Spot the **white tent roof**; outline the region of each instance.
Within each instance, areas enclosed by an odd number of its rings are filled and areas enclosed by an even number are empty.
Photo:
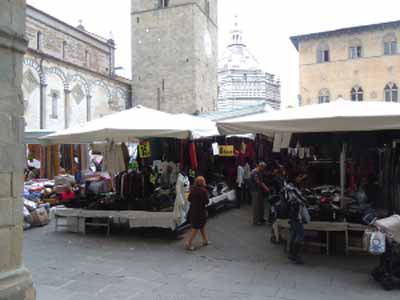
[[[205,126],[201,122],[187,121],[183,121],[179,116],[151,109],[141,106],[136,107],[91,121],[84,124],[60,131],[42,138],[43,143],[64,144],[83,144],[101,141],[112,140],[116,142],[130,141],[134,139],[157,137],[180,138],[189,138],[192,134],[210,128]],[[216,126],[214,125],[216,131]]]
[[[362,131],[389,130],[396,130],[400,129],[400,103],[395,103],[381,102],[376,101],[354,102],[340,99],[330,103],[310,105],[297,108],[289,108],[284,110],[273,112],[263,113],[245,117],[223,121],[217,124],[222,134],[246,133],[259,133],[268,134],[276,132],[290,132],[295,133],[318,132]]]
[[[195,139],[210,137],[220,135],[217,127],[216,122],[200,117],[187,114],[178,114],[173,116],[176,118],[176,122],[182,123],[183,125],[191,127],[192,138]]]

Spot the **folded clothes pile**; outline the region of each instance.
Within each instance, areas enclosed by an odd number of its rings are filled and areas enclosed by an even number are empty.
[[[36,202],[25,199],[24,198],[23,214],[24,218],[24,222],[23,224],[24,230],[28,229],[32,227],[35,227],[47,225],[49,222],[49,215],[50,205],[47,203],[41,203],[39,204]]]
[[[352,223],[363,224],[368,225],[375,217],[387,217],[388,211],[380,209],[374,209],[368,199],[365,192],[361,189],[355,193],[342,197],[340,195],[340,188],[333,186],[326,185],[303,190],[303,194],[307,201],[307,206],[309,210],[312,221],[317,221],[340,222],[346,221]]]

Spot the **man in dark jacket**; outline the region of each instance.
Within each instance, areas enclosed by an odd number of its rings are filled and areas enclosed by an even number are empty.
[[[265,224],[266,220],[264,219],[265,209],[264,201],[267,193],[268,194],[270,190],[263,181],[263,176],[266,169],[266,162],[260,162],[255,169],[251,172],[250,183],[250,189],[252,201],[253,211],[253,225],[260,225]]]
[[[301,175],[297,175],[291,182],[285,185],[284,190],[285,198],[287,202],[288,206],[288,212],[290,229],[289,252],[289,259],[293,262],[297,264],[304,264],[300,254],[304,239],[304,223],[305,221],[303,217],[302,210],[305,209],[305,205],[306,201],[298,187],[305,177]]]

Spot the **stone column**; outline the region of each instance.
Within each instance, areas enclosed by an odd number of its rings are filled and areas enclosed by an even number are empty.
[[[45,105],[47,105],[46,101],[47,85],[45,82],[41,82],[40,85],[40,129],[46,129],[47,106]]]
[[[23,101],[21,85],[22,81],[22,65],[23,57],[28,43],[24,37],[25,31],[25,0],[0,1],[0,300],[35,300],[35,295],[30,274],[23,264],[22,257],[22,243],[23,239],[22,220],[22,202],[20,195],[22,191],[24,159],[24,147],[22,143],[24,128],[23,111]]]
[[[87,95],[87,104],[86,102],[87,108],[87,122],[91,121],[92,117],[90,116],[92,116],[91,107],[91,99],[92,99],[91,95]]]
[[[64,114],[65,128],[69,128],[70,126],[70,114],[71,110],[70,107],[70,96],[71,92],[69,89],[65,89],[64,92],[65,97],[64,100]]]

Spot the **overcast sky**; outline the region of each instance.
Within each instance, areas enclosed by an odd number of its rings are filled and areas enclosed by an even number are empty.
[[[280,0],[276,1],[268,0],[219,0],[219,44],[220,52],[224,50],[227,42],[228,34],[233,25],[235,13],[238,15],[240,25],[244,32],[244,41],[261,64],[265,71],[273,73],[280,77],[282,82],[282,96],[284,106],[296,103],[296,96],[298,92],[298,61],[297,52],[289,40],[289,36],[354,26],[391,21],[399,19],[400,0],[352,0],[330,0]],[[117,51],[116,64],[125,68],[121,75],[130,76],[130,0],[27,0],[28,3],[72,25],[78,25],[78,20],[83,20],[83,24],[88,31],[107,37],[112,33],[117,45]]]

